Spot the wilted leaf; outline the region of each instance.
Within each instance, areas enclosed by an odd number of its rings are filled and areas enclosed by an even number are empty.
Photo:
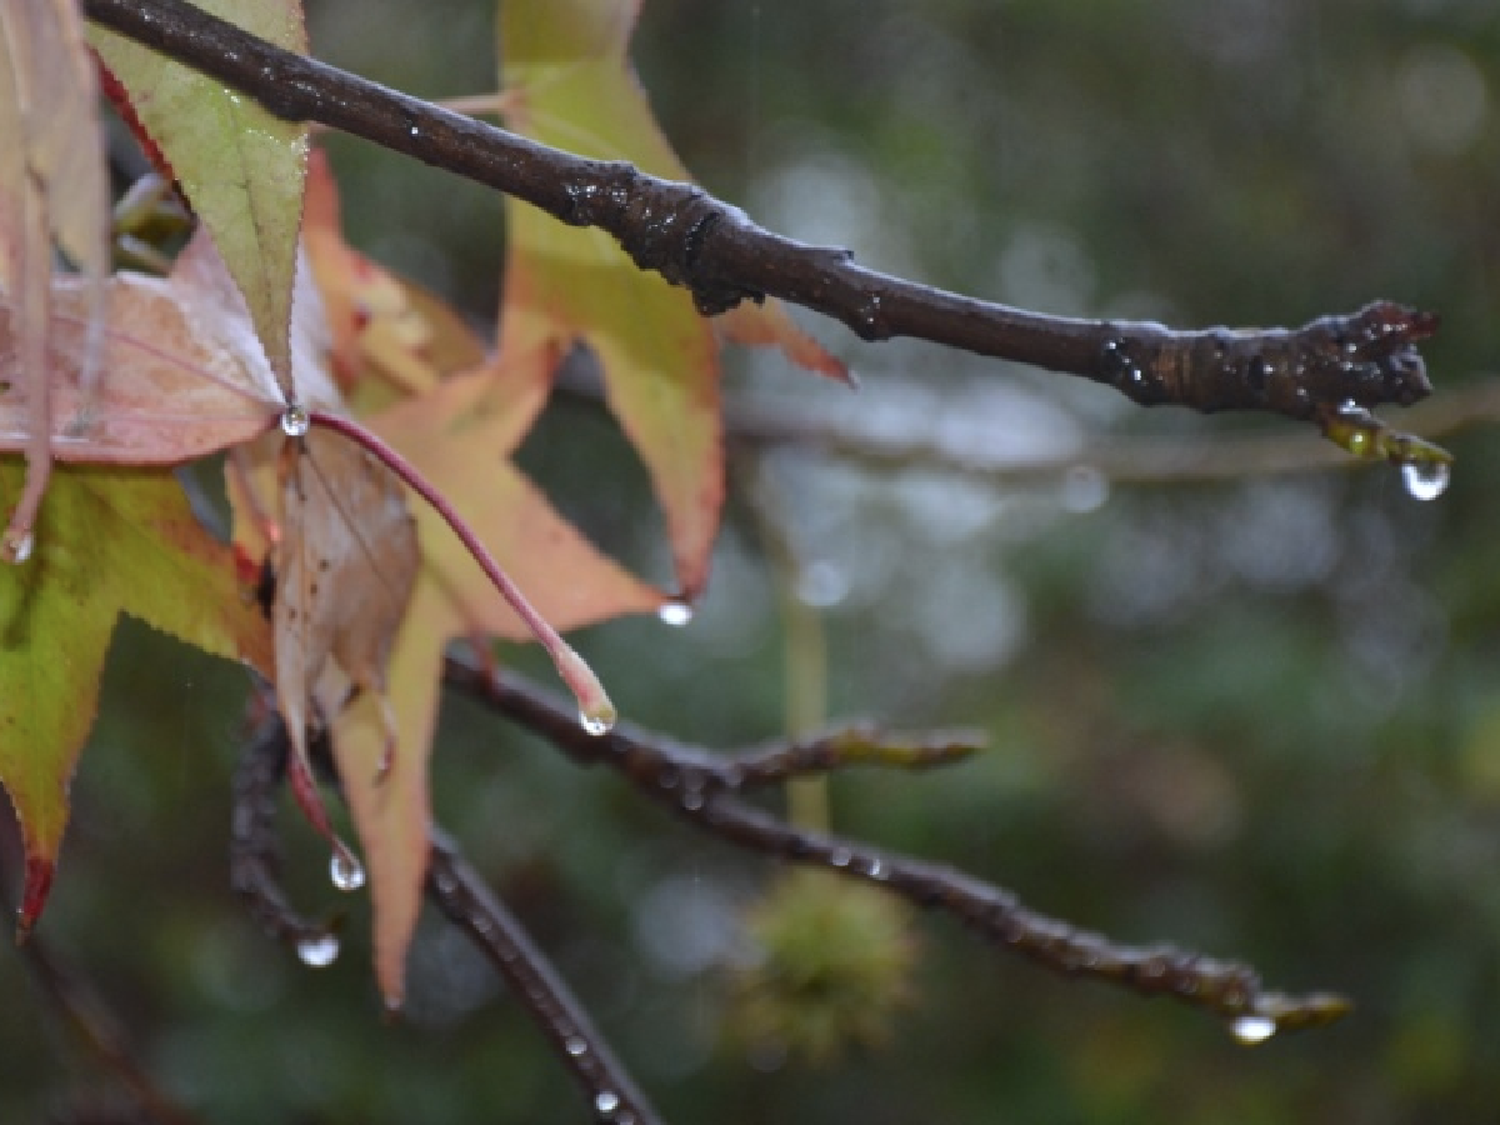
[[[22,925],[34,923],[45,901],[68,814],[68,787],[78,755],[93,724],[101,670],[115,624],[121,610],[210,653],[243,659],[266,671],[270,665],[270,630],[256,608],[240,595],[230,550],[210,537],[195,520],[183,492],[169,472],[66,466],[57,471],[39,521],[36,552],[28,567],[0,569],[0,746],[0,779],[16,810],[26,844],[27,876]],[[0,485],[16,488],[22,475],[18,461],[0,460]]]
[[[571,229],[526,206],[508,202],[508,256],[501,329],[503,347],[525,352],[550,344],[584,341],[600,361],[610,406],[646,464],[665,513],[683,593],[691,599],[703,588],[723,497],[722,450],[717,347],[710,324],[697,315],[690,296],[655,275],[640,273],[609,236],[599,231]],[[500,4],[504,80],[513,97],[509,125],[528,136],[585,156],[628,160],[653,175],[682,180],[688,176],[655,121],[625,54],[639,7],[639,0],[554,0],[548,3],[510,2]],[[736,314],[726,331],[748,342],[779,344],[797,361],[843,378],[847,373],[773,306]]]
[[[278,384],[290,398],[292,371],[289,324],[307,153],[307,126],[278,120],[248,97],[155,52],[95,26],[89,30],[89,40],[128,95],[134,116],[162,153],[196,213],[210,231],[246,301]],[[306,52],[306,39],[300,0],[199,0],[196,5],[288,50]]]

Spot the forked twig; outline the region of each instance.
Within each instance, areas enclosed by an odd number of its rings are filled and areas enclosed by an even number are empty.
[[[613,1125],[661,1125],[661,1120],[547,958],[530,939],[514,915],[492,893],[445,832],[433,830],[426,888],[428,897],[456,927],[467,935],[498,971],[587,1098],[595,1115]],[[282,718],[273,711],[261,724],[244,749],[233,788],[231,879],[235,890],[267,933],[294,948],[303,961],[316,966],[328,964],[338,952],[337,940],[330,929],[302,918],[289,903],[279,881],[275,813],[289,758],[290,741]]]
[[[585,734],[567,709],[510,674],[489,674],[468,656],[449,653],[445,667],[446,682],[548,740],[582,765],[603,764],[620,771],[645,795],[707,831],[753,851],[828,870],[887,889],[917,905],[945,912],[1000,945],[1063,975],[1095,978],[1153,996],[1167,996],[1218,1015],[1246,1041],[1258,1041],[1274,1032],[1321,1026],[1347,1013],[1348,1002],[1322,993],[1299,997],[1265,990],[1252,968],[1164,946],[1135,949],[1030,910],[1013,894],[949,867],[927,863],[833,835],[801,831],[740,799],[742,791],[764,783],[765,777],[745,764],[768,760],[764,749],[748,758],[717,755],[626,724],[599,738]],[[771,756],[783,776],[790,766],[829,765],[819,753],[805,755],[789,746]]]

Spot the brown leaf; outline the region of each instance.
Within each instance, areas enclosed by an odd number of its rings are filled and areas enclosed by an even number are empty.
[[[382,698],[386,690],[385,672],[393,639],[410,600],[418,565],[416,530],[400,481],[368,453],[337,436],[314,431],[285,445],[282,464],[282,526],[276,554],[277,597],[273,613],[277,697],[301,762],[307,762],[307,730],[330,724],[355,690]],[[394,752],[394,722],[387,724],[390,752]]]

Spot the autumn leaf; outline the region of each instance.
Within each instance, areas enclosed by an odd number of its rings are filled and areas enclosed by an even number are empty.
[[[268,429],[283,409],[277,387],[220,262],[206,236],[200,234],[181,256],[171,277],[162,279],[136,274],[117,274],[105,284],[107,319],[100,325],[93,321],[88,282],[74,275],[59,275],[51,281],[50,361],[45,374],[51,397],[53,455],[63,461],[144,465],[181,463],[249,440]],[[26,348],[16,313],[0,304],[0,451],[23,451],[33,435],[32,399],[38,385],[26,377]],[[88,353],[97,332],[107,378],[91,390],[85,386]]]
[[[82,19],[75,0],[0,4],[0,297],[11,307],[11,335],[29,402],[26,482],[0,547],[0,556],[13,561],[27,557],[32,529],[51,467],[50,439],[58,413],[50,399],[47,380],[53,248],[53,238],[82,270],[85,324],[97,324],[103,317],[103,280],[109,269],[108,194],[102,131],[96,114],[97,86],[94,67],[83,42]],[[86,333],[89,344],[80,357],[77,385],[86,395],[96,384],[98,369],[97,338]]]
[[[529,639],[529,631],[439,515],[423,506],[415,509],[422,562],[411,609],[397,639],[391,663],[391,702],[397,718],[400,751],[390,777],[372,784],[381,744],[378,717],[373,707],[358,700],[335,728],[335,747],[351,808],[366,846],[376,912],[376,968],[387,1002],[397,1003],[402,994],[405,958],[420,901],[430,823],[427,771],[444,651],[449,641],[497,637]],[[394,446],[442,492],[540,612],[558,630],[568,630],[623,614],[656,612],[665,597],[607,558],[552,509],[543,494],[505,459],[530,426],[532,405],[508,395],[516,369],[490,368],[448,379],[438,393],[410,400],[371,419],[368,425]],[[554,355],[537,355],[531,361],[543,366],[555,362]]]
[[[688,293],[636,268],[612,239],[598,230],[569,228],[528,207],[507,201],[508,254],[500,335],[504,348],[522,353],[583,341],[600,361],[610,407],[647,466],[666,519],[682,593],[691,600],[703,589],[723,497],[722,448],[717,345],[711,324],[698,316]],[[535,139],[586,156],[630,161],[650,174],[683,181],[688,176],[657,125],[626,56],[639,0],[556,0],[550,3],[501,3],[500,39],[511,127]],[[844,379],[848,372],[795,327],[783,309],[771,302],[767,309],[739,312],[724,327],[733,338],[782,346],[796,361]]]
[[[343,241],[339,198],[325,153],[316,149],[310,156],[303,236],[314,277],[322,297],[332,340],[331,368],[341,389],[367,410],[434,388],[440,372],[475,366],[483,359],[484,349],[472,331],[439,299],[408,280],[397,277]]]
[[[132,113],[165,158],[193,208],[211,234],[248,304],[250,316],[280,387],[290,398],[292,367],[289,327],[307,157],[307,127],[276,118],[248,97],[136,43],[98,27],[89,28],[89,39],[112,76],[127,92]],[[198,0],[196,5],[284,48],[305,53],[307,43],[300,0]]]
[[[46,900],[68,816],[68,785],[95,716],[100,676],[115,624],[122,611],[209,653],[244,660],[265,671],[271,663],[269,628],[258,610],[241,595],[229,549],[203,531],[173,475],[165,471],[74,466],[58,468],[39,519],[36,553],[27,567],[0,570],[0,704],[0,783],[9,795],[23,830],[27,861],[26,888],[21,917],[23,931],[35,922]],[[0,460],[0,485],[16,488],[22,473],[17,460]]]

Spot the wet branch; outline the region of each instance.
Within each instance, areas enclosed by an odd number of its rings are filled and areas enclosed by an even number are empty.
[[[632,1080],[588,1015],[510,911],[500,902],[445,833],[434,832],[426,888],[429,897],[452,923],[467,934],[500,973],[513,995],[519,997],[588,1098],[597,1116],[613,1125],[661,1125],[659,1116]]]
[[[1057,318],[962,296],[863,268],[844,249],[807,245],[766,230],[694,185],[661,180],[624,163],[579,158],[274,46],[179,0],[83,0],[90,20],[245,92],[278,117],[337,128],[522,199],[570,225],[599,227],[615,237],[637,265],[689,289],[704,314],[722,313],[746,300],[783,299],[837,319],[868,341],[905,336],[1085,377],[1109,385],[1141,405],[1178,404],[1203,411],[1264,410],[1314,422],[1339,403],[1410,405],[1431,391],[1416,343],[1435,332],[1437,318],[1382,300],[1349,315],[1321,317],[1298,329],[1173,331],[1153,323]]]
[[[596,1116],[615,1125],[661,1125],[661,1119],[630,1077],[584,1009],[511,912],[497,899],[447,835],[434,829],[426,885],[427,898],[486,956],[539,1028],[587,1098]],[[337,945],[327,946],[332,930],[302,918],[290,904],[280,882],[275,818],[279,793],[285,779],[290,745],[283,719],[273,711],[261,725],[243,751],[233,786],[231,877],[233,887],[268,934],[292,946],[308,964],[327,965],[337,953]]]
[[[919,906],[945,912],[997,944],[1062,975],[1096,978],[1152,996],[1167,996],[1218,1015],[1246,1038],[1323,1025],[1344,1015],[1349,1006],[1343,998],[1322,994],[1297,997],[1265,990],[1252,968],[1165,946],[1131,948],[1031,910],[1009,892],[945,866],[927,863],[828,834],[802,831],[741,799],[740,793],[766,780],[745,764],[768,759],[764,750],[747,757],[718,755],[624,724],[597,738],[581,729],[572,711],[508,673],[494,676],[467,656],[449,654],[445,667],[445,681],[546,739],[582,765],[607,765],[623,773],[641,793],[706,831],[754,851],[804,865],[820,867],[883,888]],[[777,752],[786,763],[797,760],[799,751],[789,746]]]

